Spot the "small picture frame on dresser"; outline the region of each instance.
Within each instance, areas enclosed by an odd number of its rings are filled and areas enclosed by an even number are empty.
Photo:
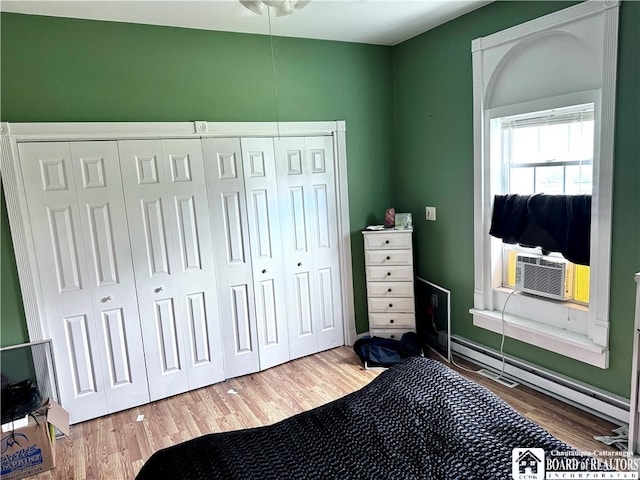
[[[395,213],[395,229],[403,230],[405,229],[412,228],[412,213]]]

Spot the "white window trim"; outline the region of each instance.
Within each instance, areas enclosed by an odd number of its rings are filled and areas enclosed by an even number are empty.
[[[566,356],[602,368],[608,368],[609,303],[614,130],[615,89],[618,28],[618,1],[591,0],[474,41],[472,47],[474,96],[474,306],[471,310],[474,325]],[[500,290],[501,275],[495,275],[492,260],[496,244],[489,235],[494,187],[490,169],[490,119],[513,113],[514,106],[491,109],[486,107],[487,86],[492,73],[483,71],[482,55],[485,50],[511,42],[522,40],[545,31],[560,29],[570,22],[601,14],[603,23],[602,74],[601,88],[595,92],[579,92],[563,96],[562,102],[573,101],[577,104],[586,97],[596,102],[596,123],[593,172],[594,186],[592,201],[590,303],[586,317],[587,331],[583,333],[569,333],[563,329],[516,315],[501,315],[506,295]],[[540,110],[559,106],[557,97],[534,102],[536,107],[528,111]],[[555,303],[541,299],[533,301],[542,311]],[[519,302],[517,293],[511,301]],[[577,308],[575,314],[582,315]]]

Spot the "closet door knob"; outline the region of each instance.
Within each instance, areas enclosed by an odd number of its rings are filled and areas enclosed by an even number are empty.
[[[104,303],[108,302],[112,300],[112,296],[110,295],[101,299],[101,302]]]
[[[156,293],[159,293],[163,291],[163,287],[161,286],[154,289],[155,294]]]
[[[302,266],[302,262],[298,262],[297,265],[298,267]]]
[[[265,269],[263,269],[262,272],[264,274],[268,271]]]

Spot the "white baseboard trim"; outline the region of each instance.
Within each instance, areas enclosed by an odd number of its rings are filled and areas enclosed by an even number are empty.
[[[625,398],[559,374],[522,360],[512,357],[506,356],[504,372],[507,376],[534,389],[565,402],[599,417],[620,425],[629,423],[629,400]],[[497,371],[502,370],[502,360],[499,352],[456,335],[451,335],[451,349],[457,355],[483,367],[487,367]]]

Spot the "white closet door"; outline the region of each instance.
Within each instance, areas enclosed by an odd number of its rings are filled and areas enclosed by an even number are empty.
[[[199,140],[136,140],[118,142],[132,246],[151,400],[155,400],[219,381],[224,378],[218,324],[214,269],[201,146]]]
[[[274,152],[272,138],[243,138],[241,141],[249,233],[255,297],[256,324],[259,347],[260,370],[264,370],[289,360],[289,349],[283,264],[280,230],[280,224]]]
[[[216,246],[215,251],[218,287],[218,296],[220,308],[225,370],[225,376],[229,378],[260,371],[260,363],[256,326],[251,257],[247,223],[247,211],[244,187],[242,158],[239,138],[211,138],[202,140],[211,213],[213,242]]]
[[[340,254],[338,242],[337,215],[337,206],[333,138],[326,137],[305,137],[305,145],[307,157],[307,167],[308,189],[311,224],[311,239],[314,273],[317,282],[315,310],[318,330],[318,350],[320,351],[344,345],[344,334],[342,314],[342,294],[340,268]]]
[[[341,297],[335,187],[332,137],[312,137],[308,138],[287,138],[275,139],[278,186],[280,192],[284,263],[291,358],[295,358],[343,344],[344,338],[341,315]]]
[[[183,331],[185,338],[189,384],[190,390],[215,383],[224,380],[224,372],[214,256],[214,245],[212,240],[206,183],[201,140],[163,140],[162,146],[167,177],[168,197],[172,212],[169,217],[173,224],[174,240],[177,256],[175,269],[177,280]]]
[[[112,142],[79,142],[75,143],[36,143],[19,145],[28,206],[47,318],[46,323],[52,339],[62,403],[70,411],[70,422],[74,423],[145,403],[149,400],[135,293],[133,289],[133,273],[128,238],[116,144]]]

